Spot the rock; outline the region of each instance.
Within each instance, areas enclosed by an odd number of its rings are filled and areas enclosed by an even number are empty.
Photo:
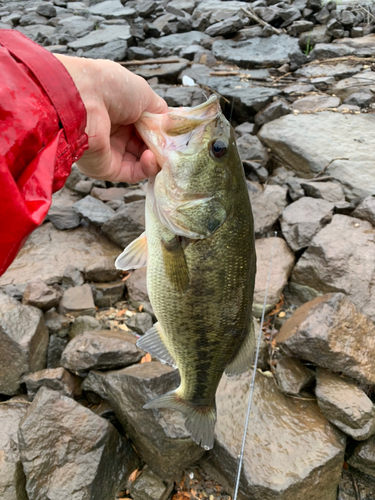
[[[301,363],[299,360],[287,357],[283,357],[279,359],[275,368],[275,379],[279,388],[283,393],[297,396],[301,391],[305,387],[313,381],[315,377],[314,372]]]
[[[348,462],[351,466],[359,470],[368,475],[375,477],[375,435],[365,441],[357,445],[353,453],[349,459]]]
[[[126,285],[131,302],[135,303],[137,307],[141,304],[144,305],[147,311],[152,312],[152,307],[149,300],[147,289],[147,268],[143,267],[132,272],[128,279],[126,281]]]
[[[61,394],[72,398],[74,394],[77,390],[79,385],[78,379],[62,367],[59,368],[47,369],[35,372],[23,378],[26,385],[29,401],[32,401],[41,387],[46,387],[49,389],[60,392]]]
[[[318,59],[327,59],[352,55],[355,51],[354,49],[346,45],[342,44],[338,44],[334,45],[329,43],[317,43],[314,47],[310,54],[311,60]]]
[[[147,18],[153,13],[157,5],[151,0],[147,0],[142,2],[140,2],[136,7],[138,15],[142,17]]]
[[[130,67],[130,70],[134,73],[146,79],[157,77],[160,82],[167,83],[174,83],[177,77],[188,65],[189,60],[180,58],[177,63],[175,57],[171,58],[171,63],[168,63],[166,58],[164,61],[167,61],[161,64],[157,63],[153,64],[147,64],[139,66]]]
[[[21,283],[17,285],[6,285],[3,289],[8,296],[15,299],[19,301],[22,301],[24,290],[26,289],[27,283]]]
[[[318,366],[342,373],[365,384],[374,384],[375,376],[374,364],[375,336],[371,336],[375,331],[375,327],[369,318],[357,310],[351,301],[342,293],[333,293],[318,297],[298,308],[291,317],[284,322],[277,337],[277,343],[289,354],[310,361]]]
[[[237,15],[232,17],[231,17],[217,23],[210,25],[205,31],[206,34],[215,37],[221,35],[226,35],[230,34],[235,33],[243,27],[243,22],[242,18]]]
[[[114,215],[114,211],[110,208],[104,203],[94,197],[89,195],[74,204],[73,207],[79,215],[93,224],[99,226],[103,224]]]
[[[344,100],[353,94],[360,93],[360,92],[371,93],[375,88],[375,73],[371,72],[365,70],[361,72],[350,78],[342,79],[329,89],[329,93],[334,94]]]
[[[73,400],[57,392],[42,387],[21,422],[19,431],[20,453],[26,477],[26,488],[29,500],[37,500],[45,498],[107,499],[114,498],[129,475],[138,466],[138,460],[129,442],[118,434],[117,430],[106,420],[96,415]]]
[[[347,470],[343,469],[341,478],[339,486],[338,496],[338,500],[353,500],[359,491],[359,493],[361,500],[373,500],[375,493],[375,481],[370,475],[366,476],[362,474],[354,469]],[[360,446],[363,444],[361,442]]]
[[[75,267],[71,265],[68,265],[65,269],[63,274],[62,283],[63,288],[67,288],[76,286],[80,286],[84,284],[84,279],[82,273]]]
[[[40,15],[48,18],[52,18],[56,16],[56,9],[52,4],[44,2],[44,3],[38,5],[37,10],[36,8],[36,13]]]
[[[353,65],[343,62],[333,63],[319,63],[305,66],[301,68],[296,71],[296,75],[303,76],[310,78],[321,76],[329,77],[331,76],[337,79],[348,78],[356,74],[362,70],[363,66],[364,65],[360,64]]]
[[[67,336],[69,332],[71,320],[65,316],[61,315],[54,309],[53,309],[46,312],[44,316],[45,324],[48,329],[50,335],[57,335],[62,338]]]
[[[284,94],[295,97],[299,95],[303,95],[307,93],[312,92],[315,90],[314,86],[310,84],[297,83],[286,87],[283,90]]]
[[[93,291],[94,295],[94,301],[96,306],[100,308],[108,307],[112,307],[116,303],[120,301],[123,297],[125,288],[125,283],[121,281],[114,281],[116,282],[104,283],[96,283],[92,285],[94,287]]]
[[[136,339],[132,334],[120,331],[115,331],[103,330],[101,331],[85,332],[71,340],[62,354],[61,364],[67,369],[77,374],[85,372],[92,369],[112,369],[125,367],[138,362],[144,356],[143,352],[135,346]]]
[[[90,7],[89,12],[94,15],[104,16],[107,19],[123,19],[135,17],[136,12],[133,8],[129,7],[123,5],[120,0],[106,0]]]
[[[255,115],[254,121],[258,128],[267,123],[280,117],[290,113],[290,107],[288,103],[282,99],[277,99],[271,103],[264,108]]]
[[[329,202],[335,203],[338,202],[345,201],[344,193],[342,188],[340,184],[333,182],[316,182],[310,181],[308,182],[301,182],[301,186],[307,196],[320,199],[323,199]]]
[[[299,46],[302,50],[306,50],[308,44],[310,49],[318,44],[327,44],[331,41],[331,37],[329,33],[327,33],[326,26],[318,26],[313,27],[311,31],[307,31],[302,33],[299,37],[299,43],[298,41]]]
[[[315,392],[320,409],[326,418],[346,434],[360,441],[365,440],[375,433],[375,407],[367,395],[352,381],[343,378],[326,370],[318,369],[316,376],[316,387]]]
[[[194,443],[185,428],[184,419],[181,413],[171,410],[157,410],[147,411],[143,409],[145,403],[177,387],[179,378],[178,371],[158,362],[153,361],[135,365],[116,371],[106,372],[103,377],[106,398],[112,407],[137,451],[154,472],[158,474],[162,479],[169,481],[179,479],[184,468],[191,464],[203,455],[204,449]]]
[[[127,52],[127,58],[130,60],[145,60],[153,58],[153,52],[150,50],[146,48],[142,47],[130,47]]]
[[[254,226],[255,236],[258,238],[271,235],[277,221],[282,212],[282,211],[286,204],[286,192],[287,193],[286,189],[279,186],[273,186],[267,185],[264,191],[259,194],[254,196],[250,196],[254,220]],[[275,199],[275,193],[279,193],[280,192],[284,199],[285,203],[282,204]]]
[[[91,370],[85,378],[81,387],[84,391],[88,392],[92,392],[96,394],[102,398],[102,399],[106,399],[106,395],[105,382],[106,372]]]
[[[151,315],[147,313],[136,313],[128,318],[125,323],[130,329],[141,335],[145,334],[148,330],[152,327],[153,323]]]
[[[49,338],[48,348],[47,353],[47,369],[57,368],[61,366],[61,355],[68,343],[68,338],[65,337],[63,338],[55,334],[51,334]]]
[[[313,78],[311,79],[311,83],[317,89],[322,91],[326,91],[329,87],[335,83],[335,78],[332,76],[327,77],[323,76],[325,77],[321,77]]]
[[[0,405],[0,454],[1,458],[0,465],[0,497],[5,500],[28,500],[25,488],[26,479],[23,471],[18,448],[18,428],[20,421],[28,409],[27,401],[18,403],[14,401],[10,400],[5,404]]]
[[[369,221],[375,228],[375,195],[366,198],[358,205],[352,214],[352,216],[362,220]]]
[[[0,278],[0,286],[34,281],[41,278],[46,284],[61,283],[64,271],[72,262],[80,271],[92,261],[101,257],[111,257],[114,261],[121,251],[119,247],[110,242],[93,227],[79,228],[62,232],[55,229],[51,223],[46,223],[33,232],[13,263]]]
[[[54,307],[57,307],[61,298],[61,292],[55,288],[46,285],[42,280],[38,280],[30,283],[26,287],[23,296],[22,303],[25,305],[35,306],[44,311],[46,311]]]
[[[200,88],[190,87],[171,87],[167,89],[167,90],[164,96],[163,96],[169,106],[173,107],[177,107],[181,106],[186,107],[192,107],[196,106],[205,102],[205,97],[202,92]]]
[[[171,55],[178,55],[183,48],[193,44],[204,45],[211,41],[211,37],[199,31],[191,31],[188,33],[181,33],[168,35],[160,38],[149,38],[144,43],[146,47],[153,51],[155,57],[163,57]]]
[[[368,107],[374,100],[374,95],[366,92],[360,92],[358,93],[354,93],[352,94],[344,100],[344,104],[354,105],[360,107],[360,108],[364,107]]]
[[[257,137],[249,134],[243,134],[237,141],[237,146],[240,157],[243,162],[244,160],[251,161],[255,161],[259,162],[261,166],[266,166],[269,159],[267,151],[263,146]]]
[[[91,316],[83,316],[85,315],[76,317],[71,325],[69,333],[70,340],[88,331],[98,330],[102,330],[102,324],[95,318]]]
[[[75,37],[79,37],[88,33],[95,29],[95,23],[94,21],[83,16],[74,15],[70,15],[70,16],[60,19],[56,28],[56,34],[61,33]]]
[[[291,248],[296,252],[310,245],[312,238],[325,226],[332,221],[334,204],[325,200],[308,197],[303,197],[286,207],[282,213],[280,220],[283,235]]]
[[[48,220],[52,222],[55,227],[60,230],[72,229],[80,226],[81,218],[73,208],[69,207],[60,207],[56,205],[52,205],[48,213]]]
[[[86,195],[89,194],[92,189],[94,185],[94,181],[89,179],[87,180],[81,180],[75,184],[74,189],[76,192],[82,195]]]
[[[113,187],[105,189],[96,187],[94,187],[91,192],[90,195],[95,198],[103,202],[115,200],[119,200],[123,201],[125,195],[128,191],[128,188],[117,187]]]
[[[294,255],[282,238],[273,238],[256,239],[255,246],[257,257],[257,271],[255,285],[253,307],[253,313],[255,317],[261,317],[262,313],[268,274],[269,270],[272,251],[273,247],[273,266],[268,289],[266,309],[266,314],[272,310],[279,301],[284,287],[287,283],[289,277],[292,271],[294,263]]]
[[[261,141],[279,157],[282,163],[301,177],[309,177],[320,172],[326,167],[325,174],[330,176],[342,184],[345,194],[351,197],[365,197],[375,192],[375,179],[371,173],[374,167],[372,163],[373,160],[369,153],[375,146],[375,138],[369,133],[375,122],[375,117],[366,114],[356,115],[345,115],[338,113],[332,113],[327,111],[315,114],[297,115],[287,115],[264,125],[258,135]],[[331,130],[328,137],[326,130]],[[308,132],[315,130],[314,135]],[[337,159],[345,157],[349,160]],[[332,160],[334,161],[327,167]]]
[[[108,257],[100,257],[90,262],[85,266],[84,270],[84,274],[87,281],[90,281],[104,283],[112,281],[118,279],[121,275],[121,271],[117,270],[114,263],[115,259]]]
[[[313,112],[329,108],[337,108],[341,103],[339,97],[333,97],[322,95],[311,95],[296,100],[292,105],[292,110],[297,111],[301,113],[308,112]]]
[[[363,314],[367,314],[370,318],[375,319],[375,302],[371,285],[375,274],[375,264],[373,260],[375,245],[374,230],[370,223],[343,215],[335,214],[331,223],[321,230],[313,239],[309,247],[299,260],[293,271],[290,284],[296,289],[300,289],[303,297],[302,289],[307,286],[304,302],[322,293],[339,292],[344,292]]]
[[[245,41],[239,42],[233,42],[229,40],[222,40],[213,42],[212,50],[215,57],[228,63],[235,64],[243,68],[257,68],[278,67],[289,62],[289,54],[293,52],[300,52],[298,45],[297,40],[284,34],[279,35],[273,35],[268,38],[255,37]]]
[[[130,26],[119,25],[121,26],[111,26],[97,29],[82,37],[74,41],[67,44],[69,48],[76,50],[82,49],[87,50],[91,49],[95,47],[99,47],[113,41],[123,40],[127,42],[130,42],[132,38],[130,31]]]
[[[21,305],[20,303],[4,294],[0,292],[0,394],[13,395],[18,393],[23,376],[27,373],[43,369],[46,365],[46,357],[48,342],[48,330],[45,325],[42,312],[38,309],[34,307]]]
[[[310,21],[306,21],[308,20],[300,19],[302,20],[298,20],[294,21],[287,31],[290,36],[295,36],[301,33],[306,32],[311,32],[312,29],[313,31],[314,24]]]
[[[145,229],[145,201],[138,201],[136,202],[130,203],[121,208],[110,218],[102,225],[102,232],[119,245],[124,248],[141,234]]]
[[[108,59],[114,61],[123,61],[126,59],[128,44],[128,42],[124,40],[115,40],[107,43],[99,47],[93,48],[83,53],[81,57],[96,59]]]
[[[248,498],[294,500],[305,497],[311,500],[336,500],[336,494],[341,472],[345,446],[345,437],[327,422],[314,401],[301,401],[286,396],[278,390],[273,380],[257,373],[251,419],[244,452],[243,468],[239,490],[239,499],[243,500]],[[238,464],[238,455],[241,445],[245,415],[248,402],[249,387],[252,373],[248,372],[239,377],[231,378],[223,377],[218,388],[217,399],[218,419],[216,425],[215,445],[202,465],[210,476],[219,481],[228,492],[232,490],[235,476],[233,472]]]
[[[164,500],[169,496],[173,489],[173,483],[166,485],[163,480],[159,477],[150,469],[147,467],[143,469],[143,470],[140,476],[137,477],[130,487],[130,491],[133,500]]]
[[[70,289],[65,290],[59,307],[59,312],[66,315],[67,314],[74,317],[86,315],[91,316],[95,316],[95,307],[92,292],[90,286],[87,284],[81,286],[69,288]]]
[[[252,134],[252,133],[254,129],[254,125],[253,123],[245,122],[235,127],[235,131],[238,136],[240,137],[243,135],[248,134]]]

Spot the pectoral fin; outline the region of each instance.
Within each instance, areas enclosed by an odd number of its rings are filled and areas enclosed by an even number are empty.
[[[160,361],[168,364],[176,368],[175,362],[164,343],[161,337],[161,327],[158,321],[152,328],[147,331],[145,335],[144,335],[138,340],[136,346],[149,353]]]
[[[250,369],[253,361],[254,355],[255,346],[255,342],[254,325],[252,319],[250,326],[243,342],[237,354],[230,364],[228,364],[225,370],[225,373],[228,377],[244,373]]]
[[[225,221],[227,217],[227,213],[219,196],[213,195],[215,196],[193,200],[191,200],[179,205],[173,217],[175,225],[186,228],[189,231],[197,234],[199,238],[204,238],[208,237],[216,231]]]
[[[125,270],[129,270],[136,269],[147,266],[148,253],[147,248],[147,241],[146,232],[143,232],[138,238],[128,245],[115,261],[115,265],[117,269]]]
[[[190,279],[182,243],[179,237],[175,236],[174,238],[168,241],[162,240],[163,257],[166,275],[175,290],[181,294],[185,293],[189,285]]]

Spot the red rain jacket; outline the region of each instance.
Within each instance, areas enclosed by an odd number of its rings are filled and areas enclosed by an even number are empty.
[[[13,260],[31,232],[43,222],[50,206],[52,193],[61,189],[70,172],[72,163],[80,157],[88,146],[88,141],[85,133],[86,119],[86,110],[73,81],[64,67],[50,52],[31,41],[19,32],[11,30],[0,30],[0,275],[4,272]]]

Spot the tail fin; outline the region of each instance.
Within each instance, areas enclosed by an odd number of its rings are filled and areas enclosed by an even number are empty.
[[[192,440],[203,447],[206,451],[214,447],[214,428],[216,420],[216,407],[206,408],[199,408],[191,406],[185,401],[181,399],[176,395],[176,391],[172,391],[161,396],[151,401],[144,406],[145,409],[162,408],[168,408],[180,411],[186,418],[185,425],[186,429],[190,432]]]

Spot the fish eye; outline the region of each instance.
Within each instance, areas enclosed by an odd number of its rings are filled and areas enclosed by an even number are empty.
[[[226,154],[227,150],[227,144],[225,143],[221,140],[217,140],[213,142],[212,141],[210,151],[212,156],[216,158],[220,158],[224,156]]]

